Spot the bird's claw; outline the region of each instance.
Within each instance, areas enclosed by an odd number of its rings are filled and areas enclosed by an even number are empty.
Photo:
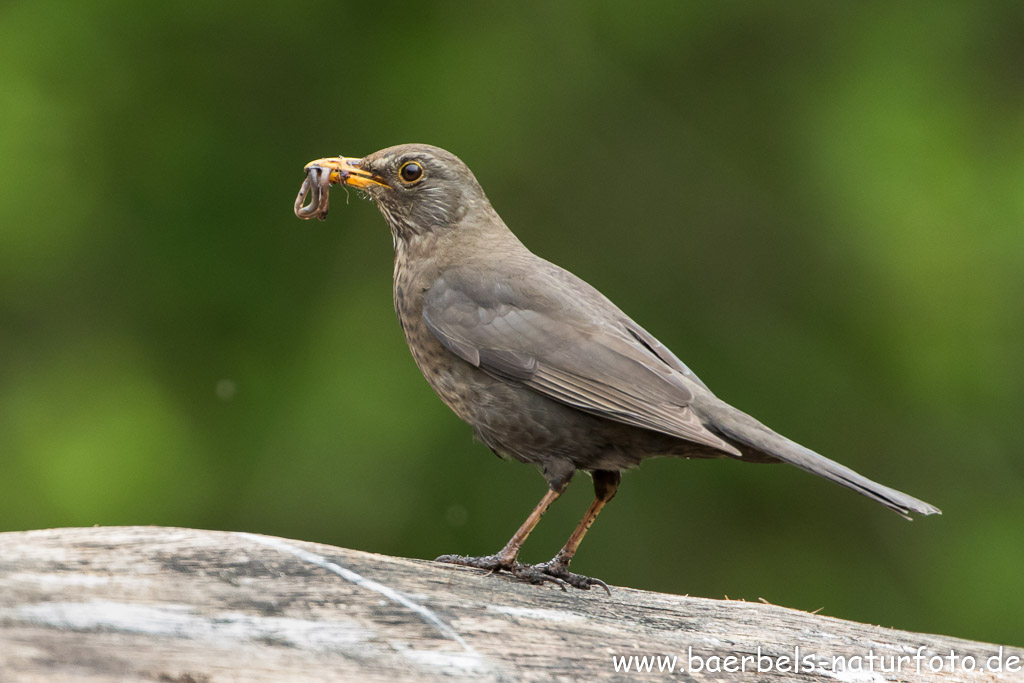
[[[567,565],[559,560],[555,559],[550,561],[532,566],[531,568],[547,576],[555,578],[570,586],[582,590],[589,590],[595,586],[602,588],[610,596],[610,589],[606,583],[599,579],[585,576],[568,571]]]
[[[566,583],[560,579],[535,570],[532,566],[524,564],[514,559],[510,560],[495,553],[495,555],[477,557],[456,555],[444,555],[437,557],[434,561],[488,570],[489,573],[498,573],[504,571],[519,579],[532,584],[554,583],[564,590]]]
[[[561,578],[547,573],[538,568],[542,565],[529,565],[517,562],[510,571],[516,578],[534,585],[539,585],[545,583],[552,583],[557,585],[564,593],[569,583]]]
[[[498,555],[476,557],[456,555],[443,555],[436,558],[435,561],[488,570],[490,573],[507,572],[516,578],[531,584],[538,585],[552,582],[564,591],[569,586],[582,590],[588,590],[595,586],[602,587],[610,596],[610,590],[606,583],[598,579],[569,572],[566,565],[556,560],[534,565],[525,564],[513,559],[511,561]]]

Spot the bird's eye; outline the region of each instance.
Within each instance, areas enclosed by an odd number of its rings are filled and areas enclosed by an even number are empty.
[[[403,164],[399,170],[399,174],[402,181],[406,183],[414,183],[423,177],[423,168],[418,162],[410,161]]]

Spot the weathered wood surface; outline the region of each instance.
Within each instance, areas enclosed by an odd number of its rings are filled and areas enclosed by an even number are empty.
[[[1024,680],[1024,673],[978,671],[1000,651],[998,646],[859,624],[764,604],[682,597],[614,587],[610,598],[602,591],[564,592],[553,586],[531,586],[475,570],[250,534],[153,527],[51,529],[0,534],[0,681],[173,681],[181,683],[231,681],[384,681],[459,678],[479,680],[570,680],[637,677],[615,669],[613,656],[678,656],[672,680],[824,680],[829,681]],[[756,672],[756,657],[792,656],[797,645],[801,657],[817,655],[825,663],[808,672]],[[976,671],[929,673],[928,657],[950,655],[975,657]],[[845,672],[831,671],[834,656],[865,658],[872,653],[883,658],[869,673],[867,660]],[[889,658],[921,652],[920,674],[912,658],[897,672],[879,672]],[[1024,655],[1020,648],[1002,648],[1003,663]],[[730,655],[746,674],[706,670],[727,668]],[[703,659],[705,670],[697,672],[688,652]],[[655,668],[643,677],[669,677]]]

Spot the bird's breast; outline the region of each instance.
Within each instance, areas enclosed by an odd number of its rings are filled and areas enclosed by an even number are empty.
[[[468,407],[480,371],[461,360],[445,348],[427,326],[423,316],[423,295],[436,277],[436,268],[426,259],[410,257],[408,246],[401,240],[397,240],[394,273],[393,290],[394,308],[413,359],[430,385],[443,401],[462,419],[472,422]]]

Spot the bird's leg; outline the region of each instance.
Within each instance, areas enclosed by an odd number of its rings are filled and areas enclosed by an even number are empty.
[[[595,499],[592,503],[566,543],[552,560],[529,568],[545,575],[555,577],[576,588],[587,590],[596,585],[602,587],[610,594],[609,588],[603,581],[569,572],[568,567],[583,538],[601,510],[615,495],[621,479],[620,473],[616,471],[598,470],[593,472]]]
[[[455,555],[444,555],[437,557],[435,561],[486,569],[493,571],[505,570],[520,578],[535,583],[553,582],[563,586],[563,581],[554,576],[534,571],[532,567],[518,562],[517,557],[524,542],[553,502],[562,494],[569,484],[570,478],[553,483],[549,489],[524,522],[502,549],[493,555],[478,557]]]

